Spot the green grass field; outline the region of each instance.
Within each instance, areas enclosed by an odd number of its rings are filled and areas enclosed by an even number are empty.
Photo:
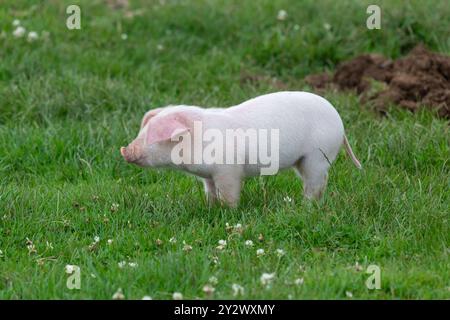
[[[146,295],[156,299],[172,299],[173,292],[181,292],[185,298],[294,299],[425,299],[450,297],[449,166],[449,123],[427,112],[413,114],[393,108],[387,117],[380,117],[354,95],[329,92],[325,95],[339,110],[353,148],[365,168],[358,172],[342,151],[331,171],[326,197],[321,203],[309,203],[302,198],[302,185],[293,172],[286,171],[272,177],[247,180],[238,210],[206,206],[200,181],[178,172],[145,170],[124,163],[118,148],[134,138],[145,110],[176,103],[227,107],[263,93],[285,90],[310,90],[302,80],[307,74],[334,69],[338,62],[364,52],[378,52],[396,59],[421,41],[433,50],[450,55],[450,8],[447,1],[275,1],[269,0],[247,1],[131,1],[129,9],[112,9],[102,1],[76,1],[81,7],[81,30],[66,29],[66,6],[75,1],[44,1],[6,0],[0,5],[0,171],[0,299],[110,299],[120,287],[127,299],[140,299]],[[366,5],[376,3],[382,6],[382,30],[366,29]],[[69,264],[81,267],[81,290],[68,290],[65,266]],[[381,270],[381,290],[370,290],[365,286],[368,265],[378,265]],[[32,42],[12,36],[14,19],[19,19],[27,31],[37,31],[40,38]],[[218,279],[213,296],[206,295],[202,289],[213,275]],[[269,289],[260,283],[262,273],[276,273]],[[278,21],[276,15],[281,8],[288,12],[287,20]],[[244,293],[234,297],[232,284],[243,286]],[[241,233],[227,230],[227,224],[244,226]],[[241,82],[242,74],[252,75],[257,81]],[[224,250],[215,249],[222,238],[228,242]],[[119,268],[121,261],[138,264]],[[253,240],[254,247],[245,246],[245,240]],[[264,256],[257,256],[256,249],[264,249]],[[278,257],[277,249],[285,250],[285,256]],[[183,242],[193,247],[186,252]],[[101,239],[93,247],[94,237]],[[294,283],[302,277],[303,284]]]

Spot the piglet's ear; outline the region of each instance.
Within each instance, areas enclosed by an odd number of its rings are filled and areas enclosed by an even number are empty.
[[[169,115],[159,119],[153,124],[152,122],[152,128],[148,127],[147,132],[146,140],[147,144],[152,144],[157,142],[166,141],[170,141],[171,139],[181,135],[190,130],[185,120],[181,117],[177,115]]]
[[[156,108],[158,109],[153,109],[147,112],[144,116],[141,122],[141,124],[140,128],[142,129],[148,122],[151,118],[155,116],[164,109],[162,108]]]

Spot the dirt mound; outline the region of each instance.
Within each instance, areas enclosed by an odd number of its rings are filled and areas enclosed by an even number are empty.
[[[450,119],[450,57],[434,53],[419,45],[412,50],[407,56],[394,61],[380,55],[372,54],[362,55],[339,65],[333,76],[325,73],[307,76],[304,80],[316,89],[323,89],[332,86],[340,90],[354,90],[361,95],[363,101],[371,101],[378,111],[385,112],[390,102],[410,110],[415,111],[422,107],[438,110],[439,116]]]

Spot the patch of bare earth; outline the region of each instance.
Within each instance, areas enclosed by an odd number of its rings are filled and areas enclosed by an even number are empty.
[[[361,97],[363,102],[372,102],[376,109],[384,113],[389,104],[394,104],[412,111],[416,111],[420,108],[428,108],[436,110],[440,117],[450,119],[450,57],[429,51],[424,46],[418,45],[406,56],[395,60],[391,60],[376,54],[365,54],[340,64],[334,74],[325,73],[306,76],[305,81],[315,89],[322,90],[332,87],[342,90],[355,90]],[[374,86],[379,87],[378,91]]]

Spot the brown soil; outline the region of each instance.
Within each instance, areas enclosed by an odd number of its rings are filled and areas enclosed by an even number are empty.
[[[434,53],[419,45],[412,50],[407,56],[393,61],[380,55],[372,54],[362,55],[339,65],[333,76],[325,73],[307,76],[304,80],[313,87],[320,90],[330,87],[334,87],[340,90],[354,90],[361,95],[363,101],[371,101],[376,109],[384,113],[387,109],[388,105],[392,103],[412,111],[416,111],[420,108],[429,108],[437,110],[438,115],[444,118],[450,119],[450,57]]]

